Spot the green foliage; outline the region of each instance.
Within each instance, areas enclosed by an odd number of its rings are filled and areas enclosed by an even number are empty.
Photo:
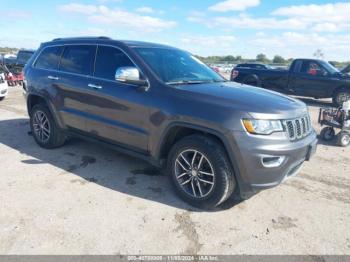
[[[0,54],[16,53],[18,50],[18,48],[4,47],[0,47]]]
[[[285,64],[286,62],[286,61],[282,56],[276,55],[275,55],[272,61],[274,64]]]
[[[226,55],[228,56],[210,56],[206,57],[196,56],[198,58],[203,61],[207,63],[236,63],[244,61],[244,59],[240,56]]]
[[[271,61],[267,58],[267,57],[266,55],[261,53],[262,54],[258,54],[256,58],[256,61],[263,63],[267,63]]]
[[[279,55],[275,55],[273,59],[269,60],[265,54],[260,54],[258,55],[257,55],[256,59],[246,59],[239,55],[235,56],[231,55],[223,56],[207,56],[209,57],[195,56],[198,58],[202,61],[208,64],[234,64],[250,62],[256,62],[268,64],[272,64],[270,63],[281,65],[286,65],[286,66],[291,64],[293,60],[293,58],[289,58],[287,59]],[[346,62],[344,62],[330,61],[338,68],[344,68],[345,66],[350,64],[350,61]]]

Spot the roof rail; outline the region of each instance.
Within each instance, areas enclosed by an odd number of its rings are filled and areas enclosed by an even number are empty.
[[[111,40],[111,38],[106,36],[101,36],[97,37],[76,37],[60,38],[56,38],[51,41],[57,41],[67,39],[102,39]]]

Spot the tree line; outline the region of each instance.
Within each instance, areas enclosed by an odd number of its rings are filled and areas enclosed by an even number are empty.
[[[197,56],[197,57],[203,61],[209,63],[233,63],[252,62],[268,63],[281,64],[286,64],[290,63],[293,59],[292,58],[286,59],[279,55],[275,55],[273,59],[269,59],[265,54],[262,53],[257,55],[255,59],[248,59],[244,58],[240,55],[235,56],[231,55],[223,56],[207,56],[209,57]]]
[[[256,62],[265,64],[269,64],[288,65],[293,61],[293,58],[285,58],[279,55],[275,55],[272,59],[268,58],[266,54],[261,53],[257,55],[255,59],[248,59],[244,58],[240,55],[235,56],[231,55],[223,56],[207,56],[209,57],[197,56],[197,57],[204,62],[210,64],[233,64],[251,62]],[[338,67],[344,67],[349,64],[350,64],[350,61],[348,62],[328,61],[331,63],[335,66]],[[319,57],[314,57],[317,58],[321,58]]]
[[[17,53],[19,49],[18,48],[4,47],[0,47],[0,54],[16,53]]]

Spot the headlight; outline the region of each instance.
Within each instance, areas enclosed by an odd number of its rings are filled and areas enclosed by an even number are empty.
[[[277,120],[265,120],[247,119],[243,119],[243,123],[246,129],[249,133],[254,134],[269,135],[275,132],[279,132],[283,131],[283,127],[281,121]]]

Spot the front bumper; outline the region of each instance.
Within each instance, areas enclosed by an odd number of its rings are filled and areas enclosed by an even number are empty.
[[[231,160],[237,164],[238,173],[237,178],[240,188],[240,193],[243,198],[247,198],[252,195],[261,190],[273,187],[278,185],[286,179],[297,174],[301,167],[304,161],[308,161],[316,151],[317,143],[316,132],[313,130],[309,135],[301,140],[292,143],[284,134],[279,137],[261,136],[251,135],[245,132],[236,132],[233,134],[232,147],[238,149],[233,154],[235,158]],[[269,166],[263,161],[276,159],[282,160],[278,164]]]
[[[8,93],[8,86],[6,82],[2,83],[0,83],[0,97],[5,97]]]

